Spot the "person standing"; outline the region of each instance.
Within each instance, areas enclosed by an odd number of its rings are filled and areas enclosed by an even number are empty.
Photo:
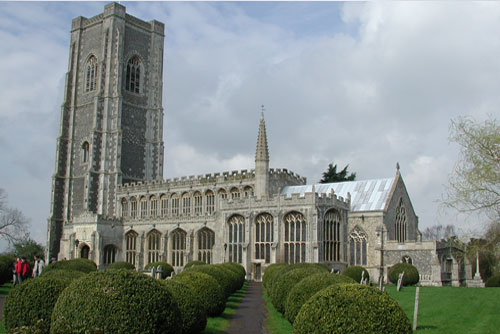
[[[30,267],[25,257],[22,257],[20,261],[16,265],[16,270],[17,274],[19,277],[19,282],[21,282],[30,277]]]
[[[35,256],[34,259],[33,276],[34,278],[39,277],[43,270],[45,266],[44,260],[38,256]]]
[[[14,286],[20,283],[20,277],[18,274],[18,267],[20,266],[21,260],[19,257],[17,257],[15,262],[13,265],[13,284]]]

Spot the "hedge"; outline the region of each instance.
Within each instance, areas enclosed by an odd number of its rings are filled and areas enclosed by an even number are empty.
[[[288,266],[288,264],[282,263],[276,263],[268,266],[264,271],[262,279],[262,284],[267,291],[268,289],[268,294],[271,287],[272,283],[271,283],[274,277],[282,267],[287,266]]]
[[[181,313],[182,325],[182,334],[196,333],[200,333],[205,329],[207,321],[207,316],[205,310],[197,299],[191,288],[186,284],[178,280],[169,279],[169,280],[160,281],[164,283],[175,299]]]
[[[85,273],[96,271],[97,267],[95,263],[87,259],[79,258],[77,259],[65,260],[52,263],[48,265],[44,268],[42,272],[50,271],[55,269],[72,270],[81,271]]]
[[[348,333],[363,334],[407,334],[412,333],[411,325],[405,313],[396,300],[391,297],[386,293],[366,285],[356,284],[336,284],[321,290],[310,298],[302,307],[293,324],[293,334],[344,334]]]
[[[13,280],[13,270],[16,259],[13,255],[0,255],[0,285],[2,285],[8,282],[12,282]]]
[[[487,287],[500,287],[500,274],[497,274],[492,276],[486,280],[485,285]]]
[[[9,331],[20,327],[25,326],[41,334],[48,334],[50,329],[51,315],[58,298],[62,291],[71,283],[71,279],[50,277],[40,277],[35,279],[29,279],[14,287],[6,297],[4,308],[4,322],[5,328]]]
[[[124,334],[141,333],[161,334],[181,333],[180,312],[174,298],[163,283],[144,274],[122,269],[105,271],[93,272],[78,280],[73,281],[60,296],[52,313],[51,334],[84,333],[120,333]]]
[[[177,280],[189,286],[193,291],[199,302],[204,308],[208,316],[218,316],[224,312],[226,300],[224,292],[220,284],[211,276],[201,272],[189,271],[185,271],[175,276],[171,279],[177,282]]]
[[[238,287],[239,290],[243,285],[246,277],[246,272],[243,266],[237,263],[229,262],[230,263],[226,263],[218,264],[218,266],[219,266],[230,269],[238,275],[238,278],[240,283]]]
[[[389,269],[388,274],[389,279],[392,283],[397,284],[398,278],[400,273],[404,272],[403,281],[403,286],[414,285],[419,282],[419,273],[416,267],[410,264],[406,263],[399,263],[394,265]]]
[[[288,265],[281,267],[274,273],[273,274],[271,279],[268,283],[268,287],[265,289],[268,291],[268,295],[272,297],[275,283],[279,280],[281,276],[285,275],[288,272],[298,268],[316,268],[322,271],[328,272],[329,271],[327,267],[321,264],[309,263],[298,263],[294,264]]]
[[[162,275],[161,279],[164,279],[170,276],[174,269],[171,265],[166,262],[162,262],[158,261],[160,262],[155,262],[147,264],[144,269],[150,271],[150,270],[153,266],[156,268],[159,266],[163,267],[162,268]]]
[[[235,286],[233,278],[225,271],[229,269],[223,269],[222,267],[218,267],[214,265],[199,265],[193,266],[183,272],[201,272],[209,275],[215,279],[219,283],[223,289],[225,297],[227,298],[236,290],[233,290]]]
[[[303,304],[312,296],[317,292],[331,285],[345,283],[356,283],[353,279],[347,276],[320,272],[322,273],[313,274],[303,279],[294,286],[293,287],[288,295],[285,307],[285,317],[292,323],[293,323]]]
[[[370,281],[370,277],[368,271],[364,268],[360,266],[350,266],[345,269],[342,273],[342,274],[351,278],[358,283],[362,282],[361,281],[362,276],[362,272],[364,272],[364,279],[367,279],[368,283]]]
[[[241,288],[243,286],[244,280],[245,279],[241,280],[241,275],[238,273],[232,270],[227,266],[224,266],[220,264],[216,264],[215,267],[220,270],[230,279],[231,285],[231,294],[235,292]]]
[[[288,296],[288,295],[293,287],[306,277],[311,275],[315,273],[324,272],[326,271],[326,268],[322,269],[316,266],[300,266],[290,271],[289,271],[275,279],[271,296],[271,302],[275,307],[277,311],[281,313],[285,313],[285,308]]]
[[[112,270],[121,269],[134,270],[135,272],[135,267],[133,264],[123,261],[118,261],[120,262],[116,262],[109,264],[106,268],[106,270]]]
[[[193,260],[195,261],[191,261],[187,263],[184,267],[184,269],[186,269],[193,266],[198,265],[205,265],[206,263],[202,261],[201,261]]]
[[[62,278],[71,280],[78,279],[86,275],[87,274],[81,271],[71,270],[57,269],[53,269],[49,271],[47,271],[43,270],[40,276],[41,277]]]

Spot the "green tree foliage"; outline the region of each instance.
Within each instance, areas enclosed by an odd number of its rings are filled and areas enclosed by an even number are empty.
[[[349,174],[347,170],[347,169],[349,165],[345,166],[340,172],[337,172],[337,164],[333,165],[334,164],[330,163],[326,172],[323,173],[323,177],[320,181],[320,183],[332,183],[348,181],[354,181],[356,177],[356,173],[350,173],[350,175],[347,174]]]
[[[44,254],[44,247],[38,243],[34,240],[30,238],[29,233],[20,240],[14,243],[12,247],[12,254],[16,257],[25,257],[32,265],[34,256],[37,256],[43,258]]]

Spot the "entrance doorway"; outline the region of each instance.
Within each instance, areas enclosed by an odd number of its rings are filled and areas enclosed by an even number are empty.
[[[257,281],[261,281],[261,275],[262,277],[261,270],[261,265],[260,263],[256,263],[255,266],[255,280]]]

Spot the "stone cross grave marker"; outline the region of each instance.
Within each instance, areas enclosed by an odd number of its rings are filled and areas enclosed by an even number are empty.
[[[397,291],[400,291],[402,286],[404,275],[405,272],[403,270],[403,272],[399,274],[399,276],[397,284]]]

